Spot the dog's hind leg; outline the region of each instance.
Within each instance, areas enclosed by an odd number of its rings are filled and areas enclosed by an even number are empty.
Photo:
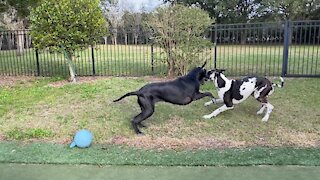
[[[256,114],[259,115],[263,113],[266,107],[266,104],[262,104],[260,109],[259,112],[258,110]]]
[[[274,107],[274,106],[269,103],[268,103],[264,105],[268,108],[267,109],[266,113],[262,120],[263,122],[267,122],[272,111]]]
[[[144,134],[139,130],[138,125],[141,125],[141,122],[151,116],[154,112],[154,101],[153,103],[150,99],[143,97],[139,97],[138,100],[139,106],[140,104],[141,110],[142,112],[136,116],[134,118],[132,121],[132,125],[136,134]]]
[[[267,109],[265,114],[262,120],[263,122],[267,122],[272,111],[274,107],[274,106],[269,103],[267,99],[267,95],[265,94],[260,94],[260,96],[256,99],[262,103],[262,107],[261,108],[257,113],[258,114],[262,114],[265,108]]]
[[[141,113],[139,115],[146,110],[144,110],[144,105],[142,104],[141,103],[138,97],[138,103],[140,107],[141,111]],[[140,127],[145,128],[148,126],[144,125],[141,121],[138,125]],[[137,116],[138,116],[138,115],[137,114]]]

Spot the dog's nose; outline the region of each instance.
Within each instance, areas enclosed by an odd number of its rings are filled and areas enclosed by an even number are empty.
[[[210,79],[210,75],[212,74],[212,71],[208,71],[206,74],[206,79]]]

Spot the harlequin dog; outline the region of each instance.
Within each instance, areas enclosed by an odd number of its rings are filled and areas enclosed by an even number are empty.
[[[141,109],[141,113],[134,117],[132,121],[132,125],[134,130],[137,134],[142,134],[137,125],[144,126],[140,123],[149,117],[154,113],[155,103],[162,101],[167,102],[178,105],[186,105],[194,101],[202,98],[208,96],[214,98],[210,92],[206,92],[202,93],[199,91],[200,85],[202,85],[206,79],[206,70],[204,67],[206,63],[205,63],[200,67],[196,67],[190,72],[186,75],[178,78],[172,81],[167,82],[153,83],[148,84],[144,86],[138,91],[130,92],[124,95],[118,99],[113,101],[115,102],[119,101],[125,97],[134,95],[138,96],[138,103]]]
[[[267,97],[271,95],[274,91],[275,86],[282,88],[284,85],[284,79],[280,76],[281,84],[277,84],[273,83],[265,77],[251,76],[246,77],[241,80],[230,80],[222,73],[226,70],[220,69],[214,69],[207,72],[207,78],[213,81],[216,88],[218,92],[219,99],[214,99],[204,104],[207,106],[213,103],[223,103],[225,104],[211,113],[202,117],[207,119],[215,117],[222,112],[234,108],[234,104],[239,104],[245,100],[251,95],[258,100],[262,104],[261,109],[256,114],[262,114],[266,108],[266,112],[262,120],[264,122],[268,121],[270,115],[274,107],[268,102]]]

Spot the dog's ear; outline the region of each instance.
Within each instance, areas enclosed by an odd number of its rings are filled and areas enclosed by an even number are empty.
[[[216,69],[216,72],[223,73],[227,70],[224,69]]]
[[[207,62],[206,60],[203,65],[202,64],[201,68],[204,68]]]

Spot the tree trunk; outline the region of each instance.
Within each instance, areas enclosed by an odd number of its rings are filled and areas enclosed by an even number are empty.
[[[176,71],[175,64],[175,60],[172,56],[172,52],[170,52],[170,49],[168,53],[167,52],[168,56],[168,76],[170,77],[174,77],[176,75],[175,72]]]
[[[104,44],[107,45],[107,41],[108,37],[106,36],[102,37],[104,38]]]
[[[135,38],[135,45],[139,44],[138,43],[138,35],[135,35],[134,40]]]
[[[8,46],[8,50],[12,50],[13,48],[14,41],[14,37],[13,33],[9,33],[7,36]]]
[[[3,34],[4,33],[0,32],[0,51],[2,48],[3,41],[4,37],[3,39]]]
[[[76,82],[76,79],[74,70],[71,64],[69,64],[70,80],[73,84],[74,83]]]
[[[117,45],[117,36],[114,36],[113,34],[112,39],[112,43],[113,45]]]
[[[174,60],[170,60],[169,67],[168,76],[171,78],[176,76],[176,71],[175,73],[176,70]]]
[[[113,33],[113,37],[114,43],[113,41],[114,45],[117,45],[117,33],[118,35],[116,28]]]
[[[16,33],[17,51],[16,54],[19,56],[23,54],[24,48],[24,31],[22,30],[17,30]]]
[[[117,45],[117,36],[115,36],[114,39],[114,45]]]
[[[247,36],[247,29],[245,29],[241,31],[241,39],[240,40],[242,45],[246,44]]]
[[[26,45],[25,49],[29,49],[31,45],[31,36],[30,35],[26,35]]]
[[[128,45],[128,36],[126,32],[125,35],[125,45]]]
[[[70,80],[72,83],[76,83],[76,75],[74,67],[72,61],[73,57],[72,59],[72,54],[68,51],[66,51],[67,54],[66,55],[68,59],[67,58],[68,63],[70,76]]]

